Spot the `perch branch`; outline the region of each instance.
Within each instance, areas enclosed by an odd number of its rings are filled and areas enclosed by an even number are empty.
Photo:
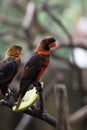
[[[20,130],[18,129],[24,130],[26,126],[26,125],[30,123],[33,117],[31,116],[27,116],[29,115],[24,114],[22,118],[16,127],[15,130]],[[44,98],[48,98],[48,95],[49,97],[51,90],[52,92],[53,86],[55,83],[55,81],[53,80],[47,84],[43,90],[43,92]],[[38,100],[35,105],[37,106],[38,102]]]
[[[54,127],[56,127],[56,119],[49,115],[48,112],[44,111],[43,113],[40,113],[40,109],[39,112],[37,109],[35,112],[31,111],[28,109],[29,110],[25,110],[24,113],[25,113],[32,116],[40,119],[46,122]]]
[[[35,117],[46,122],[54,127],[55,127],[57,126],[57,122],[55,118],[49,115],[49,114],[45,109],[44,112],[42,112],[41,114],[40,109],[36,109],[33,111],[30,109],[23,111],[22,112],[33,117]],[[69,126],[67,128],[66,124],[68,124],[68,118],[67,120],[68,116],[67,113],[68,115],[68,109],[66,105],[64,105],[64,100],[66,102],[66,95],[65,96],[65,97],[61,97],[65,95],[62,94],[65,94],[67,94],[62,92],[66,90],[63,90],[63,91],[58,87],[59,88],[56,87],[55,89],[57,94],[58,93],[60,92],[60,94],[55,95],[57,96],[59,100],[58,99],[57,103],[60,104],[58,108],[58,109],[62,109],[63,113],[62,111],[62,114],[61,111],[59,112],[58,117],[60,120],[60,114],[61,116],[61,120],[62,118],[66,119],[66,123],[65,126],[67,129],[65,130],[67,130]],[[73,124],[77,122],[82,119],[84,119],[87,115],[87,105],[83,107],[72,114],[70,115],[69,119],[71,124]],[[0,102],[0,105],[2,105],[10,108],[11,110],[12,108],[13,107],[6,102]],[[61,96],[58,96],[59,95]],[[61,107],[62,105],[62,108]],[[59,126],[59,123],[58,124]]]
[[[47,111],[44,110],[41,114],[41,110],[39,109],[35,109],[37,108],[33,109],[35,110],[29,109],[22,111],[24,113],[32,116],[40,119],[46,122],[54,127],[56,127],[56,119],[49,115]],[[0,104],[4,106],[9,107],[11,109],[12,109],[12,105],[9,104],[5,101],[1,101]]]

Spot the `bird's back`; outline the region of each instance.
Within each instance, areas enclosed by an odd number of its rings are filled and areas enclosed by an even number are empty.
[[[13,78],[17,72],[18,66],[16,61],[12,58],[9,58],[5,60],[0,64],[0,84],[9,83],[10,83]]]

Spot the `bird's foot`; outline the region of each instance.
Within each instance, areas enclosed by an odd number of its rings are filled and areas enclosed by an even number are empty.
[[[10,89],[8,89],[8,92],[7,92],[5,97],[3,98],[6,100],[8,100],[13,97],[14,99],[14,95],[15,96],[13,92],[12,93]]]
[[[32,111],[36,110],[36,108],[33,104],[31,107]]]
[[[38,94],[43,92],[43,90],[41,82],[38,81],[34,83],[34,85],[36,88],[37,92],[36,93]]]
[[[10,106],[13,106],[15,102],[14,97],[14,93],[13,93],[10,91],[9,90],[6,94],[6,96],[2,99],[0,100],[0,104],[6,105],[6,104]]]

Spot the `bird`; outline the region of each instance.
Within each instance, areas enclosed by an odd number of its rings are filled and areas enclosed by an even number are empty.
[[[17,102],[16,107],[16,109],[18,109],[22,101],[25,94],[31,85],[33,85],[34,87],[35,83],[37,83],[39,81],[44,72],[48,66],[50,62],[50,50],[51,48],[55,48],[56,46],[56,42],[55,38],[51,36],[46,36],[48,37],[43,38],[40,42],[36,47],[33,54],[29,59],[25,65],[24,68],[20,82],[20,86],[18,94]]]
[[[4,60],[1,62],[0,67],[0,91],[2,95],[6,97],[7,96],[11,93],[11,90],[9,89],[9,85],[12,81],[14,77],[17,73],[20,67],[21,61],[22,52],[20,51],[22,51],[22,47],[18,45],[14,45],[10,47],[9,47],[7,51],[6,52]]]

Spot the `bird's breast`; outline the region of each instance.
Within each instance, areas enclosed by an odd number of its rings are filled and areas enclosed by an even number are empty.
[[[41,60],[41,67],[40,72],[39,72],[36,80],[40,80],[40,76],[41,77],[48,66],[50,62],[49,60]]]

